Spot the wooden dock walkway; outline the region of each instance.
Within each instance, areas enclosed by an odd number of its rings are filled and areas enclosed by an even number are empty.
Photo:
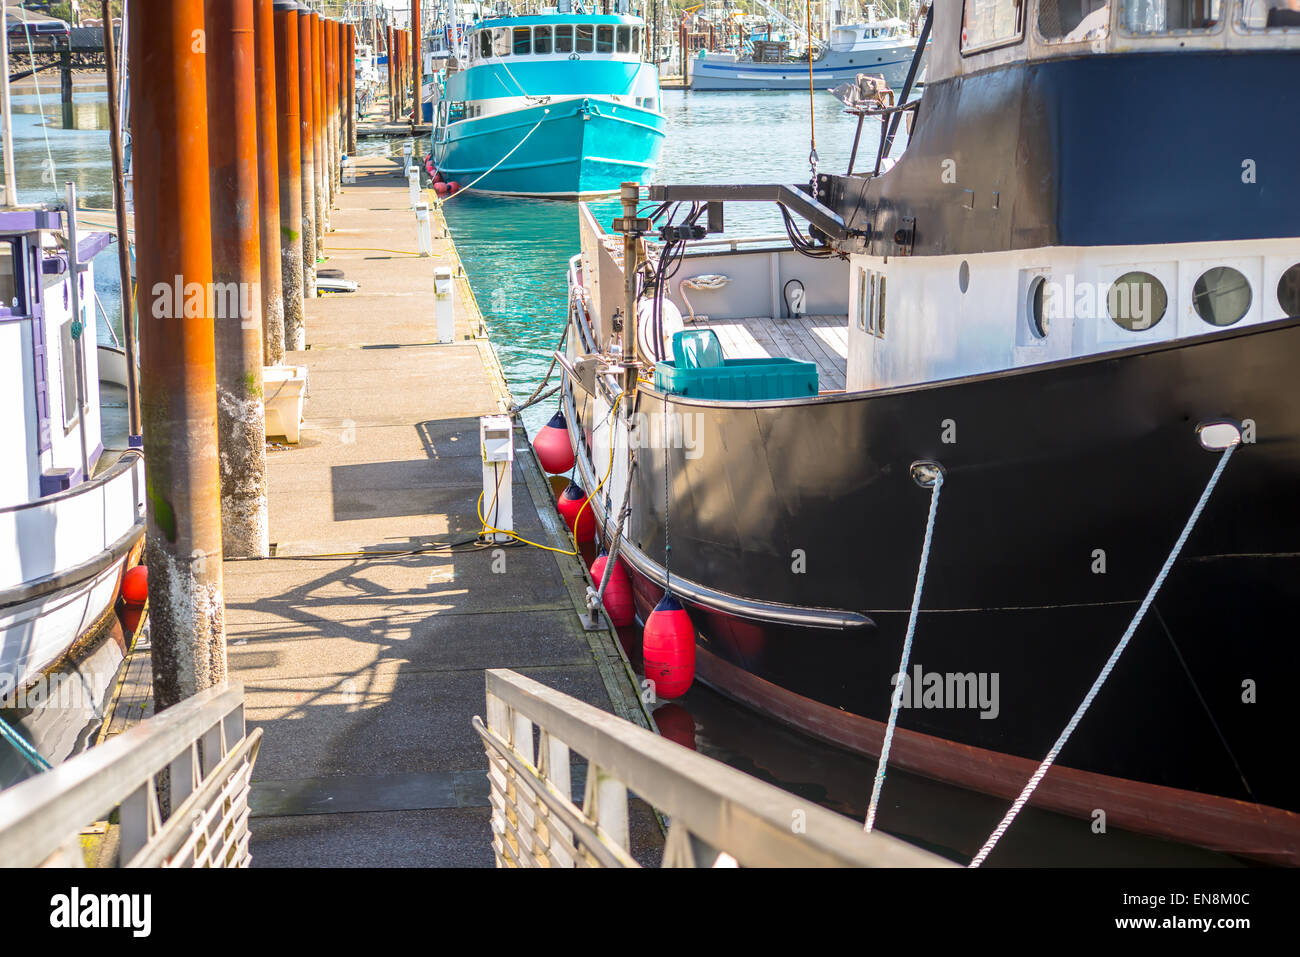
[[[400,167],[389,159],[361,159],[355,184],[346,186],[327,241],[328,264],[360,284],[358,292],[307,303],[307,350],[286,356],[286,363],[308,366],[310,390],[301,445],[267,453],[273,559],[225,563],[226,614],[230,677],[245,684],[248,721],[265,732],[253,784],[252,856],[256,865],[464,866],[492,864],[486,758],[470,719],[484,710],[484,669],[507,666],[598,706],[646,723],[612,634],[582,632],[577,614],[585,581],[577,559],[531,548],[504,548],[505,568],[494,571],[492,549],[469,547],[409,554],[434,544],[475,538],[481,477],[478,416],[502,410],[506,391],[463,273],[456,290],[456,343],[436,345],[434,266],[459,263],[449,239],[436,239],[433,258],[416,258],[416,229]],[[545,487],[522,430],[516,430],[515,525],[526,538],[556,542],[554,512],[543,498]],[[652,818],[643,813],[636,828],[648,853],[660,840]]]

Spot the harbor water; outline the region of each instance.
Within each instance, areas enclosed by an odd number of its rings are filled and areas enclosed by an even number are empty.
[[[566,319],[566,262],[579,251],[577,204],[572,201],[504,198],[467,193],[446,202],[444,212],[513,395],[521,402],[543,381]],[[811,119],[808,93],[691,93],[664,91],[667,141],[655,183],[807,182],[811,174],[809,155],[813,133],[821,169],[843,172],[848,162],[857,123],[831,95],[815,95]],[[870,794],[875,762],[811,740],[731,702],[698,683],[682,700],[658,707],[656,719],[667,736],[822,805],[861,820]],[[104,88],[79,85],[74,101],[77,130],[62,130],[57,88],[47,79],[38,98],[30,84],[15,86],[14,131],[20,199],[62,201],[65,180],[77,182],[81,208],[86,228],[112,224],[111,177]],[[1122,832],[1097,833],[1093,824],[1029,808],[999,847],[995,865],[1231,865],[1233,858]],[[912,776],[892,769],[876,826],[958,861],[967,862],[1005,810],[1007,802]],[[121,331],[116,249],[111,247],[96,261],[96,289],[104,309],[95,319],[98,340],[110,343]],[[775,206],[733,206],[727,207],[727,237],[775,235],[784,231]],[[858,168],[873,164],[880,126],[870,119],[862,127]],[[401,140],[362,140],[362,155],[401,153]],[[531,432],[547,420],[554,408],[548,403],[529,409],[524,418]],[[591,203],[604,224],[620,211],[616,199]],[[637,635],[623,635],[635,664]],[[416,146],[427,153],[427,139]]]

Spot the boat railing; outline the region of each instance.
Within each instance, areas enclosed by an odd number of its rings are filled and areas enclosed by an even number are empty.
[[[98,866],[161,867],[241,867],[249,865],[249,797],[251,774],[261,740],[261,728],[246,732],[242,684],[226,684],[205,690],[93,748],[0,793],[0,867],[85,866],[88,836],[101,835]],[[112,853],[107,824],[116,810],[116,853]]]
[[[739,866],[843,866],[864,867],[949,866],[942,858],[880,832],[866,833],[858,823],[512,671],[495,668],[486,672],[486,722],[475,716],[473,724],[483,740],[488,759],[494,855],[498,866],[551,867],[638,867],[630,846],[629,795],[637,795],[669,820],[661,866],[694,867]],[[574,755],[586,762],[584,796],[579,804],[572,797]]]

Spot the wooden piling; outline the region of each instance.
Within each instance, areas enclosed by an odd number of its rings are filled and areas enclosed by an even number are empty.
[[[265,427],[262,380],[263,368],[258,118],[254,0],[225,0],[207,6],[207,62],[213,286],[211,294],[215,339],[223,553],[226,557],[264,557],[269,553],[265,466]]]
[[[119,275],[123,321],[123,342],[126,360],[128,423],[129,443],[135,445],[140,440],[142,429],[140,408],[139,371],[136,342],[135,293],[133,288],[130,263],[131,235],[128,228],[125,192],[123,147],[117,95],[118,83],[117,58],[109,0],[101,0],[105,26],[104,41],[110,127],[110,150],[113,172],[114,204],[118,236]]]
[[[147,552],[152,664],[156,710],[161,710],[226,679],[216,416],[216,386],[213,321],[202,292],[212,287],[206,54],[193,40],[205,30],[203,0],[138,0],[129,7],[133,150],[137,182],[148,186],[135,192],[138,285],[146,294],[140,312],[144,441],[147,481]],[[191,287],[200,290],[196,309],[184,292]]]
[[[268,365],[279,365],[283,363],[285,336],[285,315],[280,228],[279,156],[276,58],[273,0],[255,0],[255,23],[254,28],[257,110],[258,168],[261,258],[260,276],[262,295],[263,361]]]

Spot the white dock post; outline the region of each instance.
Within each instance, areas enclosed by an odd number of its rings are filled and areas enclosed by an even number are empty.
[[[416,204],[417,246],[420,256],[425,257],[432,256],[433,250],[432,234],[430,220],[430,210],[427,202],[422,201]]]
[[[414,165],[409,165],[407,172],[407,176],[409,187],[409,195],[410,207],[412,210],[416,209],[421,197],[420,174],[418,166]]]
[[[509,415],[480,416],[480,433],[483,469],[483,517],[486,525],[493,528],[513,530],[512,490],[513,426]],[[509,541],[511,536],[496,532],[490,532],[484,535],[486,542],[501,543]]]
[[[435,271],[436,314],[437,340],[440,344],[454,342],[454,275],[452,266],[437,266]]]

